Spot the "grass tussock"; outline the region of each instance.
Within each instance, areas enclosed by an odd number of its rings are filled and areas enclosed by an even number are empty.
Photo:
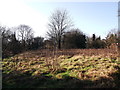
[[[13,57],[7,58],[4,59],[2,63],[3,67],[3,72],[2,70],[3,76],[3,88],[11,88],[15,87],[24,88],[30,87],[37,88],[60,88],[58,87],[65,88],[94,88],[99,87],[101,88],[120,87],[119,82],[120,84],[120,63],[118,59],[117,58],[117,53],[113,51],[104,49],[85,49],[75,50],[71,49],[73,50],[60,50],[58,51],[46,50],[32,51],[19,54]]]

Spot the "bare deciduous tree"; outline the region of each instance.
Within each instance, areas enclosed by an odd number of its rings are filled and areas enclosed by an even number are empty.
[[[66,30],[70,28],[72,26],[72,22],[69,16],[68,17],[68,12],[65,10],[55,10],[53,14],[52,12],[52,16],[51,14],[49,22],[48,25],[48,27],[49,31],[47,33],[50,38],[54,43],[54,44],[58,49],[62,49],[61,48],[62,37]]]
[[[17,29],[18,29],[18,36],[22,41],[25,40],[25,41],[32,38],[33,37],[33,33],[32,28],[27,25],[19,25]]]
[[[25,47],[25,43],[28,44],[30,43],[30,39],[33,38],[33,32],[32,28],[27,25],[19,25],[17,29],[18,29],[18,36],[17,34],[18,37],[21,41],[23,46]]]

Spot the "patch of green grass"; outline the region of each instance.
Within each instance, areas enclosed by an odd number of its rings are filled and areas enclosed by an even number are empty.
[[[111,59],[111,60],[114,64],[116,61],[116,59]]]
[[[12,72],[12,70],[4,70],[3,73],[8,74]]]
[[[58,78],[64,78],[68,76],[69,76],[70,72],[71,71],[67,71],[65,72],[56,74],[55,77]]]
[[[50,77],[54,76],[54,75],[50,73],[46,73],[45,76],[50,76]]]
[[[87,66],[89,67],[84,67],[80,70],[82,71],[86,71],[94,67],[92,66]]]
[[[117,62],[117,64],[120,64],[120,62]]]
[[[76,70],[71,70],[69,74],[69,76],[74,77],[76,77],[77,79],[78,75],[78,71]]]

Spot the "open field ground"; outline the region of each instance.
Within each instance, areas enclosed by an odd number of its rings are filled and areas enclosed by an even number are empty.
[[[3,88],[52,88],[107,88],[116,87],[120,88],[120,63],[117,58],[117,53],[115,50],[103,49],[68,49],[64,50],[60,50],[56,51],[50,50],[41,50],[25,52],[17,55],[13,57],[3,59],[3,63],[2,61],[3,67]]]

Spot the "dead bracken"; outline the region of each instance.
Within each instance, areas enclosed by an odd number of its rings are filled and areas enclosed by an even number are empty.
[[[96,49],[87,49],[83,50],[79,49],[75,50],[74,49],[72,50],[63,50],[57,51],[58,53],[53,54],[53,52],[49,51],[51,52],[44,53],[45,52],[44,49],[42,54],[41,56],[41,51],[36,51],[26,52],[13,57],[4,59],[2,63],[3,65],[3,86],[7,84],[10,87],[14,86],[18,87],[22,87],[22,85],[26,85],[26,83],[28,87],[50,87],[54,87],[54,85],[57,85],[57,87],[68,87],[70,84],[71,86],[70,87],[86,87],[84,88],[91,87],[96,87],[96,86],[101,88],[104,87],[120,87],[118,84],[120,81],[120,79],[115,77],[117,76],[115,75],[120,76],[120,66],[119,64],[120,62],[118,62],[116,53],[114,53],[107,51],[110,53],[106,53],[106,50],[107,49],[103,49],[99,50],[99,53],[95,54],[96,55],[91,55],[92,52],[96,53],[97,51]],[[105,52],[106,57],[105,58],[103,52]],[[29,83],[30,79],[34,81]],[[21,81],[22,79],[24,80],[25,78],[25,81]],[[18,80],[21,83],[17,83]],[[34,85],[34,84],[38,84],[35,86]],[[41,81],[38,80],[41,79]],[[108,81],[111,80],[113,81]],[[67,83],[66,81],[67,79]]]

